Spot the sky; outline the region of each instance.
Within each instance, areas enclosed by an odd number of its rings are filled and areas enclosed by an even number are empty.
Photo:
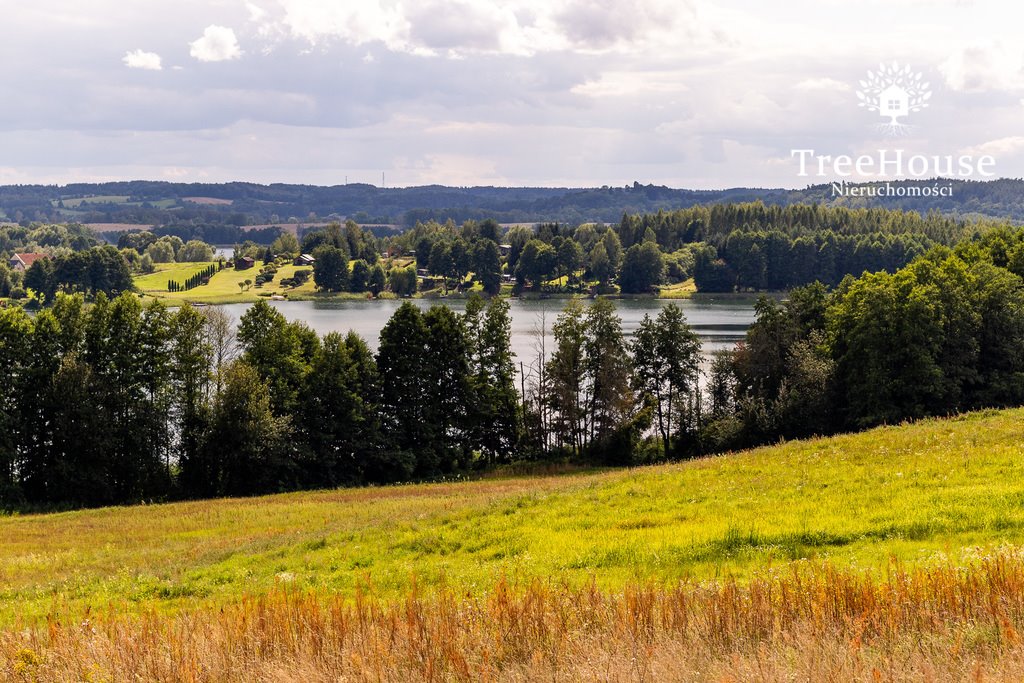
[[[1024,48],[1019,38],[1024,6],[1003,1],[901,0],[723,0],[352,0],[0,0],[0,183],[59,183],[136,179],[209,182],[369,183],[391,187],[433,184],[581,187],[646,183],[700,189],[746,186],[801,187],[814,180],[799,176],[793,149],[813,149],[819,155],[858,155],[902,148],[907,154],[992,156],[998,177],[1024,177]],[[898,138],[858,98],[881,64],[907,70],[928,105],[905,115]]]

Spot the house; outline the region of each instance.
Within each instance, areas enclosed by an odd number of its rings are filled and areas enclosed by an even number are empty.
[[[500,256],[506,257],[509,256],[512,248],[512,244],[498,244]]]
[[[315,259],[312,255],[308,254],[301,254],[293,260],[293,265],[298,266],[311,266],[315,263]]]
[[[9,267],[18,271],[25,271],[29,269],[35,261],[45,258],[49,258],[47,254],[37,253],[23,253],[19,254],[15,253],[9,260]]]
[[[879,94],[879,112],[881,116],[889,116],[894,122],[897,117],[906,116],[909,112],[909,95],[905,89],[896,85],[891,85]]]
[[[245,270],[251,268],[255,265],[255,260],[251,257],[245,256],[235,260],[235,270]]]

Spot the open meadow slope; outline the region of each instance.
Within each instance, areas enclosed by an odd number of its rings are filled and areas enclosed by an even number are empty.
[[[1024,539],[1024,410],[985,412],[825,439],[802,441],[678,464],[624,470],[292,494],[0,518],[0,668],[32,680],[465,680],[738,680],[787,680],[794,672],[803,680],[956,680],[969,676],[1013,678],[1024,673],[1024,559],[1016,548]]]
[[[879,429],[860,434],[797,442],[678,464],[594,473],[328,491],[0,518],[0,581],[4,620],[51,611],[55,603],[70,608],[223,601],[267,590],[284,581],[294,586],[350,593],[359,582],[369,580],[381,595],[404,593],[414,575],[425,590],[441,581],[482,591],[501,573],[520,583],[540,576],[582,585],[593,576],[601,587],[616,588],[631,580],[746,576],[765,567],[803,558],[828,558],[842,564],[882,568],[892,557],[912,562],[974,554],[973,548],[1024,541],[1024,411],[1016,409]]]

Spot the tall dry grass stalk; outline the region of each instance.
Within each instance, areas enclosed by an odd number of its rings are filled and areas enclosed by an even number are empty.
[[[764,574],[742,585],[732,581],[675,586],[635,585],[616,592],[534,583],[519,589],[499,580],[488,593],[477,597],[442,588],[425,597],[415,589],[399,602],[382,602],[363,592],[347,598],[281,590],[220,608],[211,607],[174,615],[150,614],[135,617],[94,615],[15,627],[0,633],[0,679],[16,681],[444,681],[899,681],[1024,680],[1024,555],[1003,551],[977,560],[972,566],[890,567],[884,577],[818,564],[800,563]]]

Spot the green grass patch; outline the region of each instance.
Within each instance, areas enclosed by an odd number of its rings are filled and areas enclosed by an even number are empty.
[[[291,298],[308,298],[318,296],[311,276],[300,288],[283,287],[280,280],[292,277],[298,268],[309,268],[290,265],[280,266],[273,281],[259,288],[254,285],[247,288],[238,286],[246,280],[255,281],[263,262],[258,262],[253,268],[240,271],[229,268],[219,271],[212,277],[209,283],[187,291],[167,292],[167,280],[173,278],[182,283],[186,277],[204,269],[210,263],[186,264],[171,264],[171,268],[135,278],[135,285],[149,295],[171,304],[185,302],[217,304],[253,302],[259,299],[261,294],[287,296]],[[365,298],[364,294],[355,298]]]
[[[658,297],[668,299],[689,299],[697,291],[693,278],[681,282],[659,287]]]
[[[999,545],[1024,543],[1024,461],[1020,431],[1024,410],[1017,409],[876,429],[862,434],[803,441],[678,464],[623,470],[487,479],[473,482],[356,489],[0,518],[0,623],[27,616],[110,605],[129,611],[231,601],[278,586],[283,576],[299,589],[348,593],[367,581],[382,595],[397,595],[409,588],[413,575],[425,591],[443,581],[471,592],[489,586],[500,573],[519,583],[537,578],[613,588],[637,578],[670,583],[686,578],[741,577],[796,560],[815,559],[883,571],[892,558],[911,564],[938,561],[966,562]]]
[[[204,270],[210,266],[212,262],[197,262],[193,263],[167,263],[155,264],[156,270],[152,273],[134,277],[134,283],[141,291],[158,294],[168,294],[167,290],[168,280],[175,280],[181,284],[188,278]]]
[[[131,197],[122,195],[99,195],[94,196],[71,198],[62,198],[59,200],[50,200],[54,206],[58,206],[62,201],[65,208],[76,208],[86,204],[124,204],[128,202]]]

